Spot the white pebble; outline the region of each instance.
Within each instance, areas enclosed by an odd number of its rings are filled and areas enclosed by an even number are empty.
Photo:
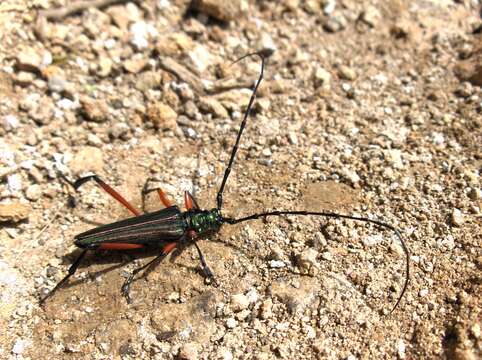
[[[227,328],[232,329],[236,327],[237,325],[237,321],[233,318],[228,318],[226,321],[226,326]]]
[[[427,296],[429,292],[428,289],[421,289],[419,292],[419,296],[422,297],[423,297]]]

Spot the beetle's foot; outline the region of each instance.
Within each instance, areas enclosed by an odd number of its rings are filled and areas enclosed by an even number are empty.
[[[126,280],[122,286],[121,291],[122,295],[126,298],[127,303],[130,304],[132,303],[132,299],[130,296],[130,286],[132,282],[134,276],[132,273],[127,280]]]
[[[205,283],[217,287],[219,286],[219,284],[209,267],[206,267],[202,270],[204,270],[205,276]]]

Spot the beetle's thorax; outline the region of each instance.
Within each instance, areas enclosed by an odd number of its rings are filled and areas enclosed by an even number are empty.
[[[190,210],[185,213],[185,219],[187,223],[189,229],[194,230],[197,234],[201,235],[214,232],[217,232],[223,223],[222,217],[219,210],[217,208],[210,210]]]

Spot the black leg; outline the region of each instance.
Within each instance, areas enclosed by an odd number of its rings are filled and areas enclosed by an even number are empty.
[[[198,252],[198,253],[202,267],[202,268],[207,280],[209,280],[213,285],[218,286],[218,283],[215,278],[212,272],[208,266],[202,253],[196,241],[194,244]]]
[[[129,304],[133,301],[130,300],[132,300],[129,293],[130,291],[130,286],[133,281],[135,276],[141,271],[147,268],[154,263],[162,261],[169,253],[164,251],[146,264],[134,270],[124,283],[122,286],[121,291],[124,296]]]
[[[85,255],[88,250],[84,249],[82,252],[70,267],[68,271],[68,273],[56,286],[45,296],[39,301],[41,305],[59,289],[77,270],[81,262]]]

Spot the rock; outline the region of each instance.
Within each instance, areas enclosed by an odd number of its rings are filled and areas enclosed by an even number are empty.
[[[457,95],[463,98],[469,98],[474,93],[474,89],[471,83],[469,82],[462,82],[455,92],[456,94]]]
[[[197,343],[192,342],[184,344],[181,348],[180,347],[178,358],[184,360],[195,360],[199,358],[199,353],[201,350],[201,345]]]
[[[243,310],[247,309],[250,303],[250,302],[247,296],[243,294],[236,294],[231,296],[231,304],[233,311],[237,312]]]
[[[475,338],[478,339],[481,337],[481,328],[479,324],[477,322],[470,327],[470,331]]]
[[[356,171],[354,170],[344,169],[343,171],[343,175],[349,180],[352,185],[356,185],[361,180]]]
[[[226,321],[226,326],[227,328],[232,329],[236,327],[237,325],[237,321],[233,318],[228,318]]]
[[[47,84],[50,91],[53,92],[62,93],[68,86],[68,84],[66,80],[59,74],[53,74],[49,76],[48,75],[48,79]]]
[[[269,263],[269,267],[272,268],[282,268],[286,267],[286,264],[281,260],[270,260]]]
[[[467,81],[474,85],[478,86],[482,86],[482,55],[477,55],[465,60],[460,62],[455,66],[454,71],[457,77],[462,81]]]
[[[116,139],[128,140],[130,136],[130,128],[127,124],[119,122],[118,122],[113,125],[113,126],[109,128],[109,134],[111,138]]]
[[[451,224],[454,226],[461,226],[463,225],[465,221],[463,213],[458,209],[456,208],[452,210],[451,217]]]
[[[243,0],[233,0],[229,1],[219,0],[194,0],[191,5],[197,10],[212,17],[222,21],[229,21],[234,20],[240,17],[243,11],[247,9],[247,3]]]
[[[319,268],[319,264],[316,259],[319,253],[313,248],[308,248],[298,255],[297,260],[301,273],[306,274],[314,275],[318,272]]]
[[[274,315],[273,314],[272,310],[273,304],[271,299],[266,299],[268,300],[263,301],[261,308],[260,314],[262,319],[266,319],[265,320],[270,318]]]
[[[298,139],[296,133],[292,131],[291,130],[288,134],[288,141],[289,141],[291,145],[298,145]]]
[[[286,9],[286,10],[291,11],[295,11],[299,8],[300,4],[300,0],[286,0],[282,1],[283,4]]]
[[[35,201],[39,200],[42,195],[42,190],[40,185],[36,184],[35,184],[28,187],[25,193],[25,195],[28,200]]]
[[[401,150],[395,149],[390,149],[392,150],[388,150],[384,151],[384,155],[386,160],[393,168],[398,169],[403,169],[404,165],[403,164],[401,153]]]
[[[8,176],[7,177],[7,186],[10,191],[13,192],[21,191],[23,189],[23,185],[21,176],[19,174],[15,173]]]
[[[130,43],[140,50],[147,48],[149,44],[149,39],[157,37],[158,34],[156,29],[154,26],[143,21],[137,21],[131,25],[129,30],[130,34]]]
[[[182,129],[184,134],[187,138],[193,139],[197,139],[198,138],[198,134],[197,133],[193,128],[189,127],[185,127]]]
[[[326,0],[322,3],[324,4],[323,9],[323,13],[328,16],[332,14],[334,11],[336,7],[337,0]]]
[[[318,14],[320,11],[320,1],[316,0],[305,0],[303,6],[304,10],[310,14]]]
[[[223,107],[219,101],[211,97],[203,97],[199,99],[199,106],[201,110],[205,112],[214,114],[216,118],[228,118],[229,116],[227,110]]]
[[[234,89],[232,90],[226,91],[218,95],[215,95],[215,99],[219,101],[226,109],[234,111],[241,111],[247,108],[248,103],[252,93],[250,89]]]
[[[189,52],[188,55],[189,59],[193,66],[193,68],[198,74],[202,74],[208,67],[214,64],[215,58],[207,48],[201,45],[197,45],[194,49]]]
[[[108,105],[104,101],[100,100],[95,100],[85,96],[80,98],[81,112],[86,117],[86,119],[95,122],[103,122],[108,119],[109,111]]]
[[[140,72],[147,66],[148,62],[148,61],[144,56],[140,55],[141,56],[135,56],[123,62],[123,66],[126,71],[130,73],[136,74]]]
[[[0,222],[18,222],[27,219],[31,210],[30,206],[25,204],[17,203],[10,203],[8,204],[0,204]]]
[[[333,33],[338,32],[346,28],[347,22],[347,21],[343,16],[339,15],[340,16],[335,16],[331,17],[323,24],[323,28],[325,31]]]
[[[360,16],[360,20],[361,20],[368,25],[373,28],[375,28],[381,18],[381,15],[379,11],[376,7],[372,6],[367,6],[367,7],[362,13]]]
[[[90,146],[85,146],[78,151],[70,162],[69,166],[74,175],[78,175],[81,173],[83,173],[91,171],[95,173],[99,173],[102,171],[104,164],[102,151],[99,148]]]
[[[23,87],[26,87],[32,84],[36,78],[34,74],[30,72],[20,71],[16,74],[16,75],[14,79],[15,83]]]
[[[343,79],[351,81],[356,79],[356,72],[351,68],[343,65],[339,67],[338,72],[339,77]]]
[[[231,351],[225,348],[221,348],[217,350],[216,359],[223,360],[233,360],[234,358],[234,357]]]
[[[175,130],[177,126],[176,120],[177,118],[177,114],[169,105],[161,103],[158,103],[151,105],[147,108],[146,113],[147,120],[151,122],[155,129],[168,130]]]
[[[317,67],[314,73],[314,82],[316,87],[320,87],[322,86],[327,87],[330,85],[331,79],[331,75],[328,71],[321,67]]]
[[[109,76],[112,70],[113,65],[113,61],[108,57],[104,56],[100,56],[98,64],[99,63],[97,71],[97,75],[101,77],[105,77]]]
[[[135,86],[136,89],[142,92],[145,92],[152,89],[159,88],[161,84],[161,75],[159,72],[151,71],[145,71],[138,75]]]
[[[19,127],[20,123],[18,119],[15,115],[6,115],[2,120],[2,127],[8,132],[13,131]]]
[[[30,341],[23,339],[17,339],[12,349],[12,353],[16,355],[21,355],[30,344]]]
[[[400,359],[404,359],[406,354],[406,346],[403,340],[401,339],[398,341],[397,352]]]
[[[39,52],[35,49],[29,47],[24,49],[17,55],[16,60],[16,68],[22,71],[39,73],[41,69],[43,64],[43,59]]]
[[[419,296],[421,297],[425,297],[427,296],[429,292],[428,289],[421,289],[419,292]]]
[[[473,187],[469,189],[468,195],[470,199],[475,201],[481,199],[482,197],[482,192],[479,188]]]

